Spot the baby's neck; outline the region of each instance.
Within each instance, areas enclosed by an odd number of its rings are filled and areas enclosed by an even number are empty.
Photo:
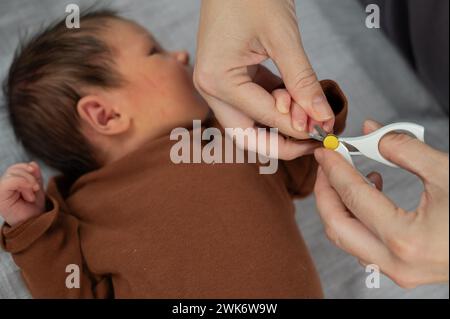
[[[146,144],[161,138],[167,137],[169,140],[171,132],[175,129],[181,127],[191,130],[193,125],[192,121],[188,123],[184,123],[180,126],[176,127],[167,128],[156,133],[152,134],[138,135],[130,136],[121,140],[117,140],[113,141],[109,147],[105,147],[101,161],[103,167],[104,166],[119,160],[129,154],[138,150]],[[202,119],[202,126],[213,126],[214,117],[209,113],[205,119]]]

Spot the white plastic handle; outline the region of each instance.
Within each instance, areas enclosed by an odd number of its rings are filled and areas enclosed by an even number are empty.
[[[334,150],[339,153],[353,166],[354,166],[354,164],[351,156],[350,153],[346,147],[341,143],[339,143],[338,147]]]
[[[357,155],[361,154],[371,159],[392,167],[398,167],[398,166],[384,158],[379,151],[379,142],[388,133],[397,131],[411,134],[424,143],[424,135],[425,129],[424,127],[413,123],[403,122],[395,123],[383,127],[367,135],[358,137],[348,138],[339,138],[339,140],[355,147],[360,152],[353,152],[349,150],[350,155]]]

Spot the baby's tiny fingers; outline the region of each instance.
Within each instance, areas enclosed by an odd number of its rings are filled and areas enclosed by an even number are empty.
[[[18,190],[20,193],[23,199],[31,203],[35,202],[36,198],[36,196],[34,192],[28,188],[19,188]]]
[[[8,167],[3,176],[4,178],[9,177],[7,176],[11,174],[10,173],[18,170],[22,170],[27,171],[29,166],[27,163],[18,163],[13,165],[12,165],[9,167]]]
[[[8,170],[9,171],[15,171],[18,169],[23,170],[34,175],[37,179],[40,179],[41,178],[41,174],[39,166],[36,162],[32,161],[33,162],[25,163],[20,163],[12,165]]]
[[[297,130],[303,132],[305,132],[307,128],[308,118],[307,114],[300,105],[294,102],[295,103],[292,103],[291,115],[292,121],[292,126]]]
[[[12,177],[21,178],[25,180],[30,184],[33,189],[33,190],[38,191],[40,188],[39,184],[37,180],[32,174],[27,172],[22,169],[13,169],[8,172],[8,175]]]
[[[272,94],[275,99],[276,108],[277,108],[280,113],[285,114],[289,113],[290,109],[291,101],[291,97],[288,91],[284,89],[277,89],[272,92]]]
[[[31,170],[30,172],[36,179],[39,184],[41,184],[42,180],[42,174],[41,170],[39,166],[36,162],[33,161],[29,163],[30,168],[31,166]]]
[[[333,133],[334,130],[335,118],[333,118],[323,123],[323,128],[326,132],[330,133]]]
[[[28,189],[33,192],[33,184],[31,184],[24,178],[20,176],[12,175],[10,175],[10,178],[6,179],[5,180],[3,184],[4,185],[4,189],[10,191],[17,191],[20,189]]]

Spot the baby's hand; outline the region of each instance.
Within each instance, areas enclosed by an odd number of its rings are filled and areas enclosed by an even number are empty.
[[[41,172],[39,166],[34,162],[28,163],[19,163],[9,167],[0,179],[0,214],[10,226],[16,225],[44,212],[45,206],[45,193],[43,187]]]
[[[290,93],[285,89],[277,89],[272,92],[272,96],[275,98],[276,106],[279,112],[285,114],[291,113],[292,127],[297,130],[301,132],[314,132],[314,126],[317,125],[324,128],[325,131],[330,132],[332,131],[332,126],[330,129],[330,123],[325,123],[316,121],[309,117],[304,109],[292,99]]]

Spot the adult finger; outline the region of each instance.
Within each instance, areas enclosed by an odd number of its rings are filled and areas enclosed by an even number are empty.
[[[431,147],[415,138],[405,134],[391,133],[382,138],[379,145],[379,150],[382,156],[388,160],[420,177],[425,182],[433,182],[434,179],[441,174],[442,166],[443,153]],[[369,131],[368,127],[375,128],[380,127],[378,123],[371,121],[366,121],[365,130]]]
[[[217,120],[221,123],[223,127],[234,129],[239,128],[245,131],[245,129],[252,129],[256,130],[256,134],[258,134],[257,127],[255,127],[255,122],[248,116],[241,112],[237,109],[220,100],[211,97],[207,97],[207,101],[212,107]],[[319,144],[309,140],[303,141],[297,141],[280,135],[277,137],[278,143],[278,158],[284,160],[290,160],[306,154],[310,154]],[[239,146],[248,150],[250,145],[250,151],[257,151],[258,147],[257,146],[265,143],[270,144],[269,139],[271,135],[269,134],[257,135],[253,145],[244,144]]]
[[[280,72],[287,89],[296,102],[301,105],[308,115],[317,121],[322,122],[328,121],[334,119],[334,114],[328,102],[319,82],[316,74],[307,57],[302,45],[300,35],[298,29],[291,31],[291,38],[290,42],[283,38],[278,41],[274,38],[271,42],[270,55]]]
[[[302,108],[300,105],[295,102],[293,103],[292,104],[291,112],[292,122],[292,126],[299,131],[307,131],[308,129],[308,117],[306,113]]]
[[[341,155],[334,151],[323,149],[316,149],[315,156],[331,186],[336,190],[345,206],[365,225],[380,238],[384,240],[394,233],[397,225],[396,220],[398,210],[395,204],[376,189],[367,183],[359,172],[354,169]]]
[[[300,139],[308,139],[309,135],[305,132],[300,132],[294,129],[291,124],[291,118],[290,114],[282,114],[278,112],[275,106],[275,100],[271,94],[258,84],[254,82],[248,75],[242,75],[238,83],[233,84],[233,80],[230,80],[230,84],[226,86],[225,92],[222,96],[226,96],[226,103],[237,108],[251,118],[260,123],[270,127],[279,129],[284,134]]]
[[[361,260],[367,261],[379,265],[383,270],[387,272],[392,269],[393,260],[389,251],[382,241],[363,224],[358,219],[354,218],[342,201],[339,195],[329,183],[325,173],[322,168],[319,168],[315,188],[315,193],[318,210],[324,224],[327,235],[338,247]]]

